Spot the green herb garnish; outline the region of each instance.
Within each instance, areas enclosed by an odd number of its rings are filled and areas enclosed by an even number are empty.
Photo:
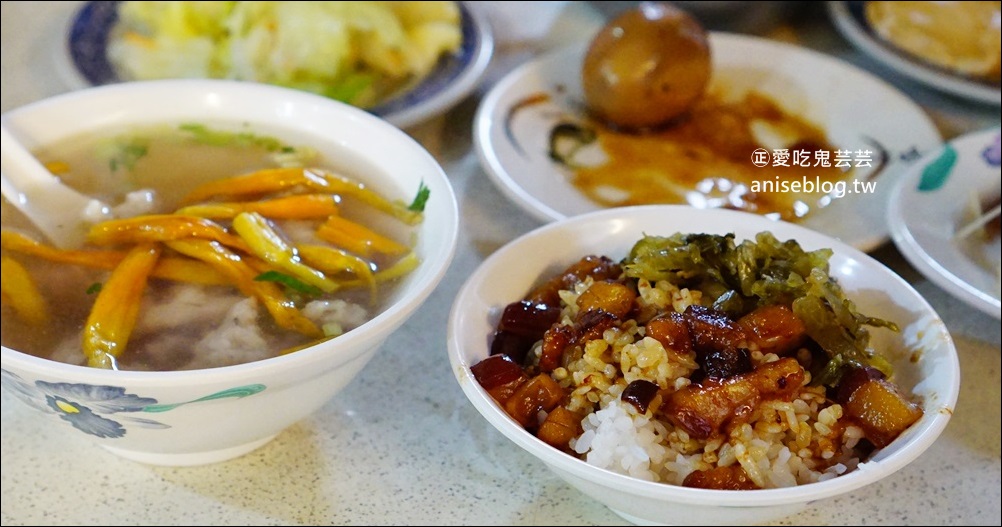
[[[412,203],[408,206],[408,210],[419,212],[423,212],[430,195],[430,190],[422,181],[419,185],[418,191]]]
[[[95,282],[88,287],[86,291],[86,295],[91,295],[96,294],[100,292],[102,288],[102,284],[99,282]]]
[[[139,137],[117,140],[114,146],[114,150],[109,159],[109,167],[112,172],[116,172],[120,168],[124,168],[129,171],[134,170],[136,163],[148,153],[148,139]]]
[[[278,283],[300,293],[313,296],[318,296],[322,294],[322,290],[314,286],[307,284],[292,276],[281,273],[277,271],[267,271],[253,278],[256,281],[266,281]]]

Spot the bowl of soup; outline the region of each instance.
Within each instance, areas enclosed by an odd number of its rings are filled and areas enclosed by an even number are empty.
[[[2,309],[2,388],[52,423],[126,458],[158,465],[193,465],[222,461],[250,452],[320,407],[346,386],[437,287],[455,252],[459,208],[447,177],[432,155],[402,131],[365,111],[319,96],[274,86],[223,80],[168,80],[130,83],[81,90],[26,105],[3,114],[4,125],[61,181],[103,205],[81,215],[77,244],[53,243],[5,198],[2,204],[3,304]]]

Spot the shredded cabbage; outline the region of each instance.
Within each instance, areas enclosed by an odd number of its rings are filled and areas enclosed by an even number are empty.
[[[442,55],[457,52],[462,42],[459,8],[455,2],[377,2],[247,1],[126,1],[120,6],[119,19],[108,43],[108,57],[122,77],[131,81],[164,78],[226,78],[274,84],[313,92],[363,107],[371,107],[430,73]]]

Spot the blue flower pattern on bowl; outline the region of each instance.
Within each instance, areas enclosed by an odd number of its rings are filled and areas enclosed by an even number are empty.
[[[122,387],[76,383],[52,383],[40,380],[30,383],[15,374],[4,369],[0,371],[2,375],[2,388],[34,408],[47,413],[53,413],[82,432],[101,438],[120,438],[127,434],[126,424],[152,429],[171,428],[165,423],[129,414],[144,413],[162,413],[187,404],[229,397],[240,398],[256,394],[266,389],[264,385],[254,384],[221,391],[191,401],[169,404],[161,404],[156,399],[128,393]]]

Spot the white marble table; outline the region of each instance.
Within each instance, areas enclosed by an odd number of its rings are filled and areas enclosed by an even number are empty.
[[[446,354],[445,329],[450,303],[465,277],[496,248],[539,225],[504,198],[483,173],[472,147],[471,121],[482,90],[442,117],[408,130],[438,158],[454,184],[461,206],[461,231],[456,258],[445,280],[416,317],[394,334],[351,386],[311,417],[300,422],[257,451],[235,460],[202,467],[172,468],[148,466],[121,459],[74,434],[42,422],[27,408],[4,393],[2,400],[0,515],[3,525],[86,525],[169,524],[207,525],[418,524],[622,525],[625,521],[567,485],[494,430],[467,401],[451,374]],[[911,282],[943,316],[957,344],[964,379],[955,414],[942,436],[921,458],[890,477],[859,492],[817,503],[781,524],[840,525],[1000,525],[1000,459],[1000,323],[955,300],[918,274],[889,243],[872,253]],[[66,24],[78,2],[2,2],[2,111],[71,89],[56,60]],[[895,76],[849,46],[832,28],[823,12],[791,20],[792,25],[769,28],[770,36],[795,40],[886,76],[927,110],[947,138],[999,121],[999,110],[953,99]],[[533,45],[504,45],[493,63],[484,88],[537,51],[587,36],[602,23],[601,11],[619,9],[611,3],[597,3],[599,11],[586,4],[570,4],[549,34]]]

